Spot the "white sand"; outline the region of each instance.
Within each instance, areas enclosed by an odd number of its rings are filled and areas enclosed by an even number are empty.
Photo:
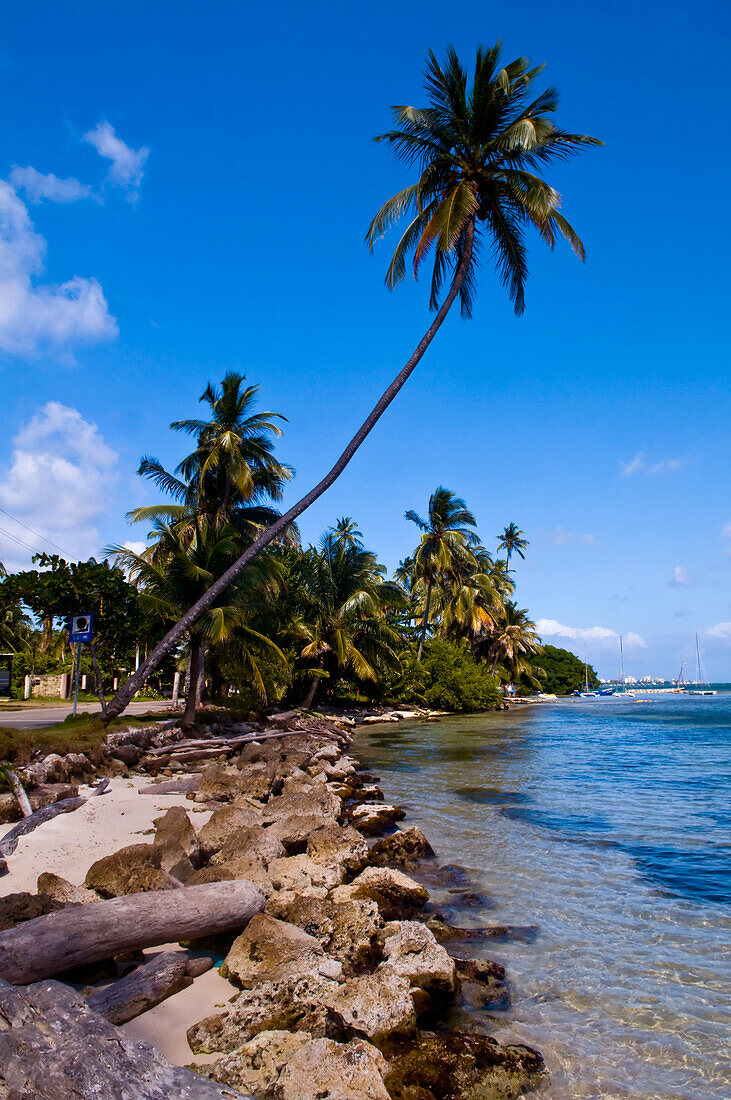
[[[93,862],[130,844],[151,842],[154,819],[174,805],[186,808],[197,831],[208,820],[211,811],[200,809],[183,794],[163,795],[140,795],[137,788],[150,784],[149,777],[114,778],[105,793],[88,801],[78,809],[58,816],[20,839],[16,851],[7,861],[9,872],[0,879],[0,896],[21,891],[36,892],[38,875],[44,871],[56,873],[76,885],[83,885],[87,871]],[[215,969],[196,978],[191,986],[120,1028],[125,1034],[152,1043],[173,1063],[180,1064],[213,1062],[217,1056],[192,1056],[185,1035],[187,1028],[204,1017],[222,1010],[221,1006],[237,992]],[[175,949],[176,945],[162,945],[145,953],[150,959],[161,950]],[[83,787],[79,794],[88,793]]]

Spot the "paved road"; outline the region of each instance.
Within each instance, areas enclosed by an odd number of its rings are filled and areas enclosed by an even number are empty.
[[[52,725],[62,722],[72,711],[72,704],[56,707],[32,708],[4,711],[0,709],[0,727],[7,727],[19,729],[34,729]],[[172,703],[166,701],[148,701],[132,702],[124,713],[130,714],[141,714],[151,710],[156,711],[169,707]],[[79,703],[77,713],[100,713],[99,704],[87,703]]]

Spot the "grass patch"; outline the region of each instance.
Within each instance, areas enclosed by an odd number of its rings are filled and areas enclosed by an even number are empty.
[[[17,729],[0,726],[0,760],[25,764],[38,749],[44,754],[55,752],[61,755],[72,752],[83,753],[93,752],[101,747],[107,732],[116,729],[140,726],[159,721],[168,715],[151,713],[146,715],[114,718],[105,729],[98,715],[88,714],[67,717],[63,723],[37,729]]]

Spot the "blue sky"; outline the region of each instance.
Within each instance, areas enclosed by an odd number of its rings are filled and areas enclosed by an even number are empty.
[[[390,241],[369,256],[362,239],[369,220],[384,198],[409,181],[403,169],[369,139],[388,126],[390,103],[420,102],[424,53],[452,42],[468,60],[478,43],[504,39],[506,58],[527,53],[561,91],[561,123],[606,141],[550,175],[589,251],[585,267],[564,247],[551,253],[533,239],[527,313],[517,320],[486,262],[473,321],[450,317],[420,368],[335,487],[301,520],[303,537],[313,539],[340,514],[351,514],[389,567],[411,550],[417,531],[402,518],[406,507],[424,511],[430,491],[442,483],[467,498],[488,547],[505,524],[515,520],[532,543],[518,570],[519,600],[542,625],[545,640],[584,652],[604,675],[617,673],[617,633],[627,634],[626,671],[674,675],[699,630],[710,677],[731,680],[731,504],[729,496],[727,296],[728,226],[723,200],[730,163],[724,130],[729,14],[722,3],[564,3],[363,4],[41,3],[30,0],[5,15],[0,46],[0,74],[7,108],[0,117],[0,355],[4,416],[0,464],[0,556],[11,567],[28,561],[27,546],[48,547],[29,527],[75,556],[96,553],[107,542],[141,538],[122,520],[126,509],[153,499],[134,471],[143,452],[175,465],[184,442],[166,429],[171,419],[194,415],[204,384],[236,368],[261,385],[262,405],[290,417],[280,454],[298,469],[294,492],[308,488],[327,468],[428,324],[426,282],[403,284],[393,295],[382,286]]]

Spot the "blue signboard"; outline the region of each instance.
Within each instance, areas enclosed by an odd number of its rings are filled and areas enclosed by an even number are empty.
[[[69,628],[69,641],[71,644],[78,643],[90,643],[92,639],[93,627],[93,613],[81,613],[71,617]]]

